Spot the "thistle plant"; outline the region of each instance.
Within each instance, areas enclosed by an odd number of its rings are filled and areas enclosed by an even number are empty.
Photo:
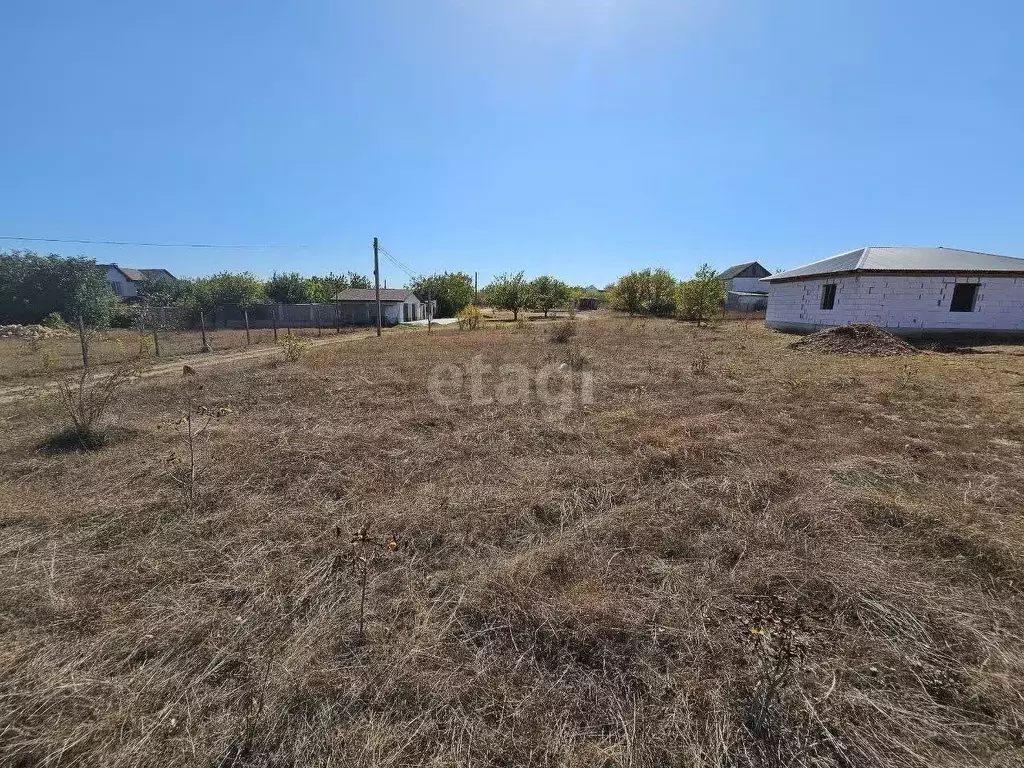
[[[394,533],[386,539],[372,537],[368,531],[370,525],[364,524],[351,536],[348,558],[352,574],[360,585],[360,602],[358,628],[358,639],[361,644],[364,637],[364,631],[366,596],[369,572],[378,560],[378,555],[383,553],[392,554],[398,551],[400,544]],[[335,527],[336,538],[341,538],[342,533],[340,527]],[[341,561],[340,552],[335,559],[336,564]]]
[[[180,416],[173,426],[177,434],[177,447],[170,452],[167,458],[170,476],[181,488],[186,507],[191,509],[197,498],[201,476],[205,468],[202,455],[203,438],[207,433],[212,423],[232,413],[230,405],[209,407],[203,402],[204,386],[191,378],[187,378],[182,382],[182,410]],[[186,377],[195,375],[190,368],[186,366]]]

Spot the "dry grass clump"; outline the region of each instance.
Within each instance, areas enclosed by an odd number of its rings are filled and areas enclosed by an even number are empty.
[[[558,321],[551,327],[549,335],[550,340],[555,343],[568,343],[577,333],[577,325],[574,319],[566,319],[568,320]]]
[[[202,383],[235,409],[207,447],[203,493],[186,513],[160,465],[175,436],[152,427],[175,416],[174,381],[146,381],[126,393],[136,437],[100,452],[48,457],[33,449],[47,422],[37,406],[0,406],[11,429],[0,435],[0,561],[6,577],[0,596],[0,763],[18,765],[192,766],[197,765],[903,766],[1017,766],[1024,758],[1024,601],[1021,596],[1024,484],[1018,411],[1024,359],[1016,355],[812,358],[787,349],[787,338],[741,323],[724,323],[696,337],[672,321],[581,321],[577,337],[593,358],[594,400],[565,411],[531,398],[515,403],[430,399],[427,373],[443,361],[468,368],[477,354],[492,366],[482,385],[494,387],[503,366],[545,367],[553,354],[541,329],[399,334],[314,351],[291,367],[257,364],[201,374]],[[345,561],[351,540],[369,524],[370,535],[400,532],[401,551],[376,559],[366,580]],[[702,376],[677,375],[702,353],[715,361]]]

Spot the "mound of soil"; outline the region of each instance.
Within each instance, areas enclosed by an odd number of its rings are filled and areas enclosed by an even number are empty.
[[[822,330],[809,335],[791,344],[792,348],[825,354],[859,354],[881,356],[894,356],[915,354],[917,350],[905,341],[875,325],[869,324],[852,324]]]

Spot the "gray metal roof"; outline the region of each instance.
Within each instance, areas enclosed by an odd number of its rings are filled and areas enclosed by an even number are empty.
[[[906,272],[910,273],[933,272],[957,273],[968,272],[1003,272],[1024,274],[1024,259],[942,247],[881,247],[875,246],[854,250],[763,278],[764,282],[788,280],[817,276],[858,272]]]
[[[717,279],[722,280],[732,279],[736,277],[748,268],[756,265],[762,271],[766,274],[768,274],[768,270],[755,261],[745,263],[733,266],[729,268],[717,276]]]
[[[96,264],[97,267],[106,269],[113,268],[121,272],[129,281],[138,282],[154,279],[167,278],[173,280],[177,280],[168,270],[161,268],[146,268],[142,269],[122,267],[115,263],[108,264]]]

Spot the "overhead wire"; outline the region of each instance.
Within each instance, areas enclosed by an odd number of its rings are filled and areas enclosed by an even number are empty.
[[[299,245],[279,244],[227,244],[205,243],[175,243],[82,239],[69,239],[11,236],[0,236],[0,241],[40,242],[62,244],[106,245],[117,246],[167,248],[227,249],[305,249],[313,246],[303,244]]]

